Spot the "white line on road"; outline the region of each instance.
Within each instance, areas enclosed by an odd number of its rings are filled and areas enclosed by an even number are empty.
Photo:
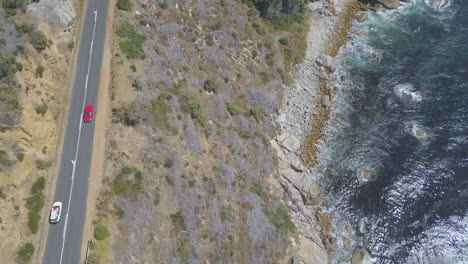
[[[68,218],[70,210],[71,205],[71,201],[75,171],[78,154],[80,142],[81,132],[83,117],[83,113],[85,105],[88,83],[89,76],[91,64],[92,54],[95,35],[97,18],[97,10],[94,10],[94,20],[93,33],[91,41],[89,60],[86,78],[82,109],[80,118],[79,123],[80,121],[79,127],[77,145],[74,160],[71,161],[73,165],[71,181],[71,185],[68,203],[66,216],[63,234],[62,239],[63,237],[60,259],[60,264],[62,263],[63,254],[64,246],[66,238],[67,230]]]

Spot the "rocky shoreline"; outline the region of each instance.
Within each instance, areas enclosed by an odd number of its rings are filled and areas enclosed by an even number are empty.
[[[346,13],[351,6],[352,1],[344,0],[314,2],[309,5],[311,12],[310,21],[311,25],[307,41],[308,45],[304,61],[299,67],[295,84],[285,90],[285,106],[280,112],[276,119],[277,126],[279,131],[276,141],[272,145],[276,150],[280,159],[279,165],[281,177],[280,182],[287,194],[289,206],[292,210],[291,215],[299,230],[297,239],[292,246],[292,263],[330,263],[330,256],[337,239],[331,236],[332,228],[332,218],[330,213],[324,212],[319,205],[323,205],[323,194],[318,185],[311,176],[311,171],[304,165],[300,156],[306,139],[310,134],[311,124],[321,108],[329,108],[330,96],[322,93],[321,88],[324,82],[328,83],[329,75],[334,69],[333,58],[325,54],[329,49],[330,43],[334,41],[338,28],[345,18]]]
[[[317,151],[316,144],[320,142],[324,136],[329,116],[329,108],[335,88],[333,84],[337,81],[332,74],[335,70],[333,54],[346,41],[352,18],[363,22],[367,17],[367,13],[359,12],[357,7],[364,10],[370,7],[350,0],[315,1],[308,6],[311,10],[310,21],[311,25],[308,33],[306,57],[299,67],[294,85],[285,89],[285,105],[276,118],[276,123],[278,130],[278,137],[272,142],[272,146],[277,152],[279,158],[280,182],[286,192],[292,217],[298,228],[298,236],[292,243],[292,260],[293,264],[306,263],[331,263],[331,254],[338,239],[332,235],[333,227],[331,214],[324,211],[327,202],[323,200],[323,193],[311,174],[314,172],[303,163],[308,160],[303,156],[306,151]],[[353,263],[361,263],[371,256],[363,249],[357,249],[349,259]],[[345,248],[350,249],[351,239],[353,235],[352,226],[346,226],[347,236],[339,239]],[[310,144],[314,145],[314,150],[307,150]],[[314,137],[312,143],[310,137]]]

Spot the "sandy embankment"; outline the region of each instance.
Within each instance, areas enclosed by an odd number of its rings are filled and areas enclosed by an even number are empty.
[[[298,228],[298,239],[293,243],[292,252],[292,258],[305,263],[326,263],[330,261],[329,254],[333,249],[336,239],[330,235],[332,229],[331,214],[322,212],[323,201],[323,194],[313,178],[312,171],[303,165],[304,160],[309,165],[315,165],[314,156],[315,146],[325,132],[326,125],[328,118],[328,109],[330,98],[333,93],[332,78],[330,73],[334,71],[333,59],[322,55],[335,56],[338,48],[346,41],[347,31],[351,25],[351,21],[355,14],[353,6],[354,1],[348,0],[317,1],[308,6],[312,11],[310,18],[310,27],[307,41],[308,45],[304,61],[300,64],[294,85],[285,89],[285,105],[276,119],[279,135],[271,145],[277,150],[280,161],[279,165],[281,177],[280,181],[286,192],[289,199],[289,205],[292,210],[291,215]],[[323,63],[316,62],[320,57]],[[326,62],[323,58],[332,60]]]

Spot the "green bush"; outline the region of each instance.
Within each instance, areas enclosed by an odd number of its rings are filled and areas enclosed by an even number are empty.
[[[294,223],[292,221],[288,212],[288,210],[285,205],[281,204],[280,203],[276,209],[277,210],[267,209],[269,208],[264,208],[264,212],[267,218],[272,225],[279,231],[284,235],[285,235],[289,232],[294,232],[296,231],[296,227]]]
[[[255,120],[259,123],[263,121],[266,115],[265,111],[261,108],[257,107],[252,107],[249,112],[249,114],[255,118]]]
[[[283,37],[279,39],[279,43],[283,45],[287,45],[288,43],[288,38],[287,37]]]
[[[269,147],[271,144],[269,140],[262,134],[258,133],[255,134],[260,138],[262,142],[265,147]]]
[[[28,242],[28,243],[23,244],[17,253],[19,259],[26,262],[30,260],[34,252],[34,247],[32,243]]]
[[[94,236],[96,239],[97,240],[103,240],[109,237],[110,235],[110,233],[106,226],[100,224],[96,226],[94,230]]]
[[[4,102],[7,109],[8,110],[18,110],[19,108],[19,100],[17,91],[12,88],[3,88],[1,89],[0,90],[0,101]]]
[[[182,227],[185,225],[184,217],[181,211],[179,211],[175,213],[170,215],[170,218],[172,222],[175,226]]]
[[[163,1],[165,2],[159,3],[160,8],[165,10],[166,8],[167,10],[168,6],[167,2]]]
[[[248,131],[240,127],[228,127],[233,130],[242,138],[247,140],[251,139],[253,135]]]
[[[39,159],[37,160],[36,161],[36,165],[37,169],[42,170],[47,170],[50,166],[50,162],[43,160]]]
[[[203,85],[203,89],[208,92],[216,93],[219,88],[218,84],[214,81],[212,80],[206,80]]]
[[[17,71],[21,72],[23,68],[23,65],[21,63],[17,62],[15,63]]]
[[[6,199],[6,195],[3,190],[3,187],[0,187],[0,198],[2,199]]]
[[[197,97],[192,95],[184,95],[179,97],[179,101],[181,106],[181,110],[185,113],[190,114],[193,119],[197,120],[200,124],[200,125],[205,126],[207,122],[207,118],[206,117],[203,113],[202,109]]]
[[[45,179],[44,177],[40,177],[40,178],[36,180],[33,184],[31,188],[31,194],[35,194],[41,192],[45,187]]]
[[[287,14],[281,15],[273,16],[270,20],[276,29],[282,30],[285,31],[289,30],[290,26],[294,23],[298,23],[300,24],[304,23],[304,14],[300,13],[296,13],[298,14],[285,15]]]
[[[7,152],[5,150],[1,149],[0,150],[0,164],[4,165],[9,166],[14,162],[10,160],[8,158]]]
[[[190,242],[188,237],[187,237],[180,239],[179,242],[178,252],[181,259],[184,263],[188,261],[190,257],[190,255],[189,242]]]
[[[133,64],[129,66],[132,71],[132,72],[136,72],[136,70],[137,70],[135,65]]]
[[[19,36],[21,36],[25,34],[29,34],[34,31],[34,29],[31,25],[19,23],[16,23],[15,26],[17,32]]]
[[[261,72],[260,75],[261,79],[263,84],[267,84],[270,80],[269,79],[268,73],[266,72]]]
[[[26,199],[26,208],[29,209],[28,216],[28,226],[30,230],[33,234],[37,233],[39,226],[39,222],[41,218],[40,212],[44,206],[44,202],[45,198],[43,194],[41,192],[34,194]]]
[[[42,78],[43,77],[44,67],[42,65],[38,65],[40,66],[37,66],[35,73],[35,77],[37,78],[40,77]]]
[[[222,209],[220,213],[220,217],[222,222],[229,221],[231,221],[230,222],[234,220],[234,212],[231,206]]]
[[[154,197],[153,202],[156,207],[159,204],[160,200],[160,194],[159,189],[156,189],[154,193]]]
[[[175,184],[171,176],[167,175],[165,177],[166,182],[171,186],[173,187]]]
[[[37,114],[41,114],[44,117],[48,110],[48,105],[46,104],[40,104],[35,107],[35,110]]]
[[[163,164],[164,167],[170,169],[168,168],[172,168],[173,166],[173,160],[168,158],[167,160],[166,158]]]
[[[137,168],[125,166],[121,170],[117,176],[114,179],[112,183],[112,189],[115,195],[124,196],[122,197],[127,197],[138,194],[143,192],[143,176],[141,172]]]
[[[25,154],[23,153],[19,153],[15,156],[17,156],[18,161],[22,162],[24,159]]]
[[[70,42],[69,42],[67,46],[68,46],[68,49],[73,50],[74,46],[74,42],[72,41]]]
[[[29,34],[31,38],[31,42],[34,48],[39,52],[40,52],[48,47],[48,41],[44,34],[42,32],[36,31],[34,31],[30,33]]]
[[[128,11],[129,13],[132,9],[132,3],[128,0],[118,0],[117,5],[118,9],[121,10]]]
[[[143,44],[146,39],[144,35],[137,33],[135,27],[131,24],[127,22],[122,22],[117,30],[117,35],[123,39],[119,44],[121,50],[126,54],[129,59],[143,59],[146,57],[143,48]]]
[[[16,9],[5,9],[6,14],[10,16],[15,16],[17,12],[16,13]]]
[[[22,54],[24,54],[25,50],[24,46],[22,45],[17,45],[16,48],[16,52],[18,52]]]
[[[171,108],[170,106],[166,101],[163,96],[159,95],[157,99],[150,100],[150,111],[149,111],[151,118],[152,122],[156,127],[170,129],[171,125],[169,121],[169,113],[171,112]]]
[[[0,68],[0,78],[12,77],[17,71],[16,60],[15,56],[13,54],[9,53],[0,53],[0,63],[1,61]]]
[[[227,109],[231,116],[234,116],[242,114],[244,112],[242,108],[240,106],[233,104],[227,103]]]

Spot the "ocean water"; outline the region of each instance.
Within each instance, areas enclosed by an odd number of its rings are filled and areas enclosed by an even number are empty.
[[[373,263],[468,263],[468,0],[433,1],[413,0],[397,10],[372,13],[367,21],[355,25],[353,29],[357,34],[341,49],[337,58],[339,65],[335,75],[344,77],[338,84],[339,90],[333,112],[334,116],[330,128],[333,133],[323,145],[321,155],[322,167],[327,169],[320,175],[320,182],[325,187],[334,217],[337,237],[347,236],[344,226],[349,223],[355,230],[350,250],[343,249],[340,238],[332,263],[349,263],[344,260],[355,248],[362,247],[371,252]]]

